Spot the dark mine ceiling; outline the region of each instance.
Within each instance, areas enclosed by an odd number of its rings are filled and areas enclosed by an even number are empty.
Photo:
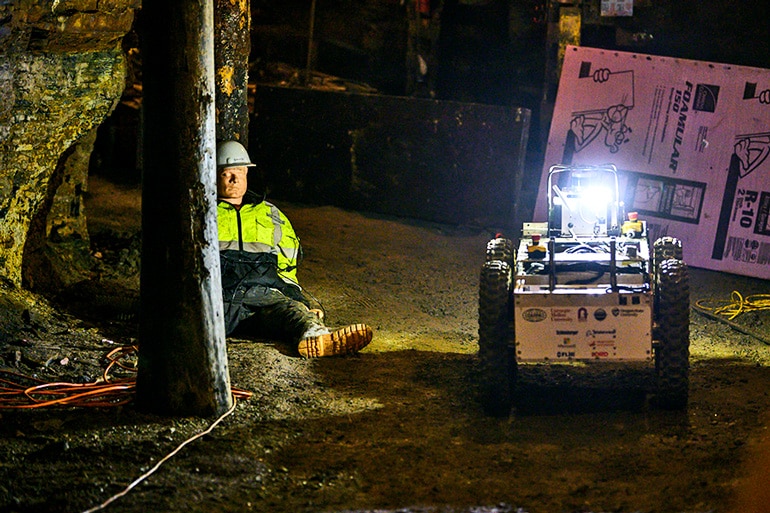
[[[441,10],[439,45],[440,72],[437,94],[440,99],[533,107],[540,99],[536,91],[542,86],[549,7],[560,2],[494,0],[478,1],[446,0],[431,2]],[[580,44],[594,47],[758,67],[770,67],[770,26],[767,22],[770,9],[766,3],[709,0],[695,4],[670,0],[635,1],[633,17],[602,18],[594,14],[596,2],[585,2]],[[317,70],[351,80],[365,82],[387,94],[401,94],[403,90],[403,56],[405,41],[404,2],[397,0],[362,1],[342,0],[320,0],[316,4],[314,33],[319,42]],[[305,66],[311,1],[307,0],[281,1],[251,1],[253,42],[252,61],[282,61],[301,68]]]

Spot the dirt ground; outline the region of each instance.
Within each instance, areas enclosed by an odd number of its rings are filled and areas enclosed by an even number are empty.
[[[770,404],[770,346],[727,325],[694,313],[691,317],[691,383],[689,408],[683,412],[660,411],[649,404],[650,368],[598,370],[584,365],[522,367],[515,409],[509,419],[485,418],[476,399],[478,274],[491,233],[479,228],[445,226],[321,207],[281,204],[302,238],[306,253],[299,279],[325,308],[329,325],[367,322],[376,330],[373,344],[354,357],[301,360],[289,348],[265,340],[228,340],[231,384],[254,393],[207,435],[187,445],[138,486],[103,509],[116,512],[532,512],[727,512],[750,472],[745,465],[767,437]],[[31,410],[0,410],[0,512],[76,512],[98,507],[192,436],[206,429],[214,419],[157,417],[137,411],[130,405],[108,408],[51,408]],[[93,179],[87,211],[94,244],[100,251],[98,286],[81,288],[66,299],[77,318],[27,294],[1,298],[0,368],[51,381],[89,382],[101,375],[108,350],[135,342],[136,325],[129,308],[137,286],[139,192]],[[728,299],[734,289],[744,295],[770,292],[770,282],[691,268],[692,302],[705,298]],[[743,313],[736,321],[744,328],[767,334],[769,312]]]

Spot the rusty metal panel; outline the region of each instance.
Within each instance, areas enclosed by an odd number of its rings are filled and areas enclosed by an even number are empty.
[[[251,186],[260,190],[266,183],[270,197],[314,204],[328,204],[354,209],[448,223],[509,227],[517,221],[517,206],[529,129],[530,111],[522,108],[469,104],[415,98],[357,94],[259,86],[256,91],[254,115],[251,122],[249,152],[261,170],[261,180]]]

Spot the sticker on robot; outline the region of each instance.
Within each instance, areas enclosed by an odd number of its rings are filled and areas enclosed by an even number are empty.
[[[544,321],[547,317],[547,311],[537,308],[530,308],[522,312],[522,317],[525,321],[532,322],[539,322]]]
[[[551,308],[551,320],[555,322],[572,322],[573,320],[572,309],[568,308]]]

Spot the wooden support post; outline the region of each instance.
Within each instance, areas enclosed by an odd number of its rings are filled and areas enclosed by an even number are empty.
[[[547,20],[545,76],[540,109],[540,125],[539,132],[541,139],[540,144],[542,148],[546,148],[550,124],[553,113],[562,64],[567,45],[580,45],[581,29],[581,0],[547,0]]]
[[[168,0],[147,2],[143,5],[144,153],[142,209],[141,314],[139,336],[139,369],[137,379],[137,402],[140,409],[160,414],[208,416],[225,412],[232,404],[226,352],[216,218],[213,5],[209,0]]]
[[[311,0],[311,4],[309,20],[308,38],[308,42],[305,71],[302,83],[306,86],[310,86],[311,84],[312,73],[314,70],[316,62],[317,46],[315,38],[316,5],[316,0]]]
[[[406,0],[407,18],[406,81],[406,95],[417,97],[435,97],[437,87],[439,60],[439,53],[442,13],[445,3],[449,3],[447,11],[451,13],[456,9],[457,0],[446,2],[442,0]]]
[[[215,0],[214,16],[216,87],[216,125],[218,141],[236,140],[248,148],[248,125],[249,121],[248,102],[248,69],[250,49],[250,9],[248,0]]]

